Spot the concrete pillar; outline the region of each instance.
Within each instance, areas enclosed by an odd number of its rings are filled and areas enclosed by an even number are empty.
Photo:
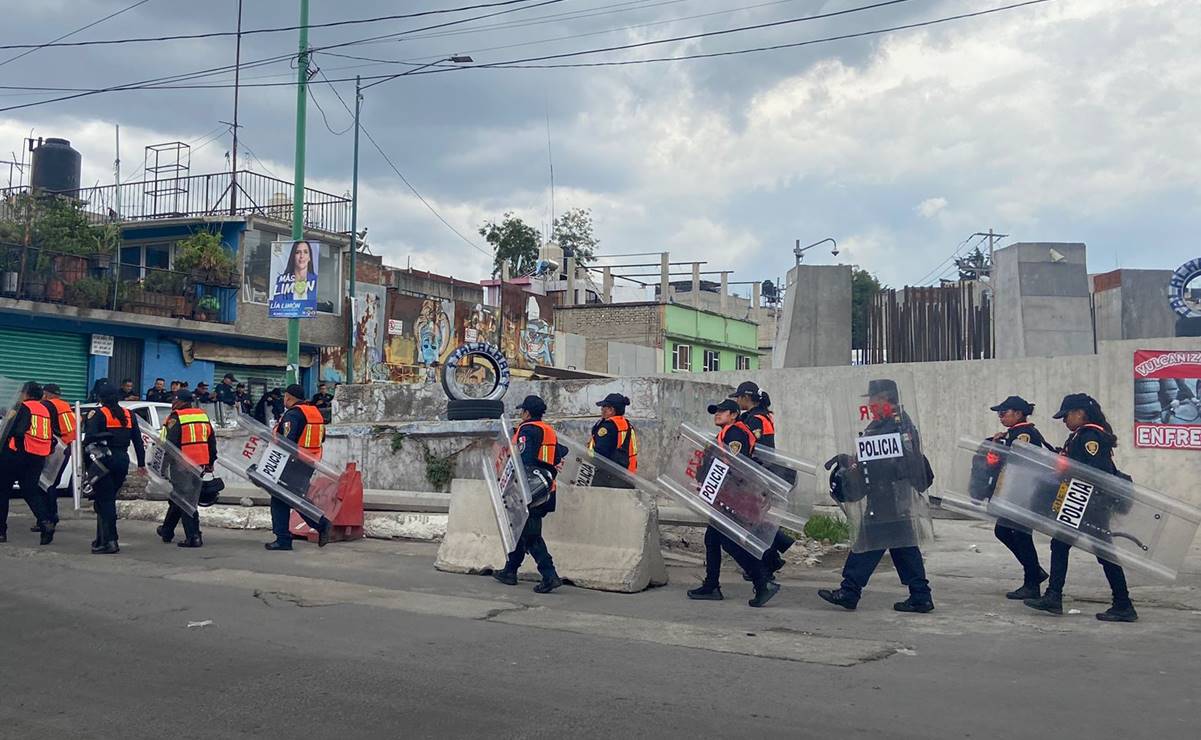
[[[755,282],[752,286],[752,304],[753,314],[756,316],[761,306],[761,283]]]
[[[661,300],[664,304],[670,302],[670,276],[669,253],[664,251],[661,255],[661,271],[660,294]]]
[[[607,266],[603,268],[603,278],[602,282],[603,296],[603,301],[606,303],[612,303],[613,279],[611,268]]]
[[[577,298],[575,289],[576,277],[576,272],[575,261],[573,257],[569,257],[565,261],[566,287],[565,303],[568,305],[573,305],[577,302]]]
[[[772,362],[774,368],[819,367],[849,365],[851,361],[851,316],[852,294],[851,267],[847,265],[799,265],[789,270],[784,311],[778,326],[777,342],[774,348]],[[759,301],[759,286],[755,286],[755,306]]]
[[[992,270],[995,288],[994,323],[996,359],[1094,354],[1095,350],[1092,308],[1086,262],[1086,246],[1081,243],[1018,243],[995,251]]]
[[[583,304],[587,302],[588,276],[588,272],[586,268],[577,265],[576,272],[576,289],[575,304]]]
[[[720,300],[720,311],[722,314],[726,314],[728,310],[728,284],[729,272],[722,272],[721,275]]]
[[[691,301],[694,308],[699,308],[700,304],[700,262],[694,262],[692,268],[691,297]]]

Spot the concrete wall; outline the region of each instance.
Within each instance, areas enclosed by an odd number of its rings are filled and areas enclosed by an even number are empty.
[[[847,265],[799,265],[788,272],[784,310],[778,325],[778,333],[771,365],[777,368],[817,367],[849,365],[851,357],[852,268]]]
[[[607,342],[607,374],[623,377],[634,377],[654,375],[660,372],[663,366],[662,350],[654,348],[616,342]]]
[[[994,318],[997,357],[1001,359],[1034,356],[1057,356],[1091,354],[1095,352],[1090,293],[1086,265],[1086,246],[1080,243],[1019,243],[996,251],[993,266],[996,282]],[[1052,250],[1063,257],[1057,262]]]
[[[1092,277],[1095,324],[1097,341],[1174,336],[1177,316],[1169,307],[1168,292],[1172,270],[1142,270],[1122,269]]]
[[[562,332],[555,332],[555,351],[554,355],[555,367],[567,369],[585,369],[586,338],[579,335]]]
[[[960,437],[982,438],[1000,429],[990,406],[1015,393],[1038,405],[1033,419],[1053,443],[1061,443],[1067,434],[1062,424],[1050,418],[1065,393],[1087,392],[1098,398],[1119,436],[1117,464],[1140,483],[1201,506],[1201,487],[1196,486],[1201,467],[1194,452],[1138,449],[1133,446],[1133,352],[1138,349],[1184,349],[1201,351],[1201,339],[1172,339],[1102,342],[1097,355],[984,361],[961,361],[866,367],[782,369],[705,375],[705,383],[674,377],[613,379],[601,381],[515,381],[506,400],[510,408],[531,391],[541,394],[549,404],[548,417],[565,432],[583,440],[595,418],[595,402],[611,391],[623,393],[633,400],[628,413],[642,436],[641,469],[656,475],[666,442],[682,420],[707,428],[711,421],[704,407],[727,394],[738,381],[753,379],[772,395],[779,428],[778,446],[820,464],[835,451],[830,400],[865,386],[868,379],[906,371],[915,377],[916,412],[928,455],[938,476],[950,476],[954,448]],[[338,388],[337,427],[359,427],[364,435],[385,434],[389,423],[440,418],[446,408],[440,391],[393,386],[345,386]],[[415,460],[388,458],[381,452],[364,471],[369,488],[394,487],[380,484],[386,478],[397,481],[396,487],[429,490],[409,481],[423,476]],[[437,424],[423,420],[417,425],[436,432]]]
[[[601,340],[614,341],[653,347],[662,346],[662,305],[655,303],[634,303],[630,304],[594,304],[555,308],[555,330]]]

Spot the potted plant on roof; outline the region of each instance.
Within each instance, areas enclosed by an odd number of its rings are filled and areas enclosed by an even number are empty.
[[[219,300],[215,295],[209,294],[205,294],[197,301],[193,316],[194,320],[207,321],[217,316],[221,308],[221,304]]]
[[[223,305],[229,305],[236,299],[235,288],[236,260],[223,243],[219,235],[209,231],[198,231],[176,244],[175,268],[188,274],[196,287],[196,296],[201,302],[207,297],[205,313],[207,318],[215,317]]]

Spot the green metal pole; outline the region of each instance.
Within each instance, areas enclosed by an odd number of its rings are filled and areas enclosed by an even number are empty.
[[[307,84],[309,68],[308,33],[309,13],[309,0],[300,0],[300,32],[299,39],[297,101],[295,143],[293,216],[292,237],[294,241],[304,239],[304,193],[306,138]],[[287,332],[287,380],[288,384],[297,383],[299,378],[299,338],[300,334],[299,319],[288,319]],[[319,255],[311,255],[315,262]]]
[[[361,91],[361,77],[356,75],[356,84],[354,118],[354,131],[352,189],[352,207],[351,214],[349,294],[352,306],[356,293],[357,219],[359,167],[360,124],[360,116],[362,96]],[[352,307],[350,326],[348,333],[348,360],[346,364],[346,377],[348,383],[354,383],[355,331]]]

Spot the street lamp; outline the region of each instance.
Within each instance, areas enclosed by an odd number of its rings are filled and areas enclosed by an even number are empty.
[[[358,241],[357,219],[360,135],[360,119],[362,98],[362,92],[371,87],[421,70],[435,65],[447,62],[458,64],[473,63],[473,58],[467,55],[453,55],[448,57],[430,62],[391,76],[385,77],[365,86],[361,86],[361,76],[356,76],[354,119],[353,170],[352,179],[352,205],[350,246],[351,250],[350,261],[349,295],[352,300],[352,307],[356,292],[357,245]],[[348,383],[353,383],[353,373],[355,336],[352,311],[348,341],[348,357],[346,365],[346,378]]]
[[[839,253],[836,241],[832,238],[826,238],[802,248],[799,239],[796,240],[793,252],[796,258],[796,265],[799,266],[803,259],[803,253],[812,248],[829,241],[833,246],[831,254],[836,257]]]

